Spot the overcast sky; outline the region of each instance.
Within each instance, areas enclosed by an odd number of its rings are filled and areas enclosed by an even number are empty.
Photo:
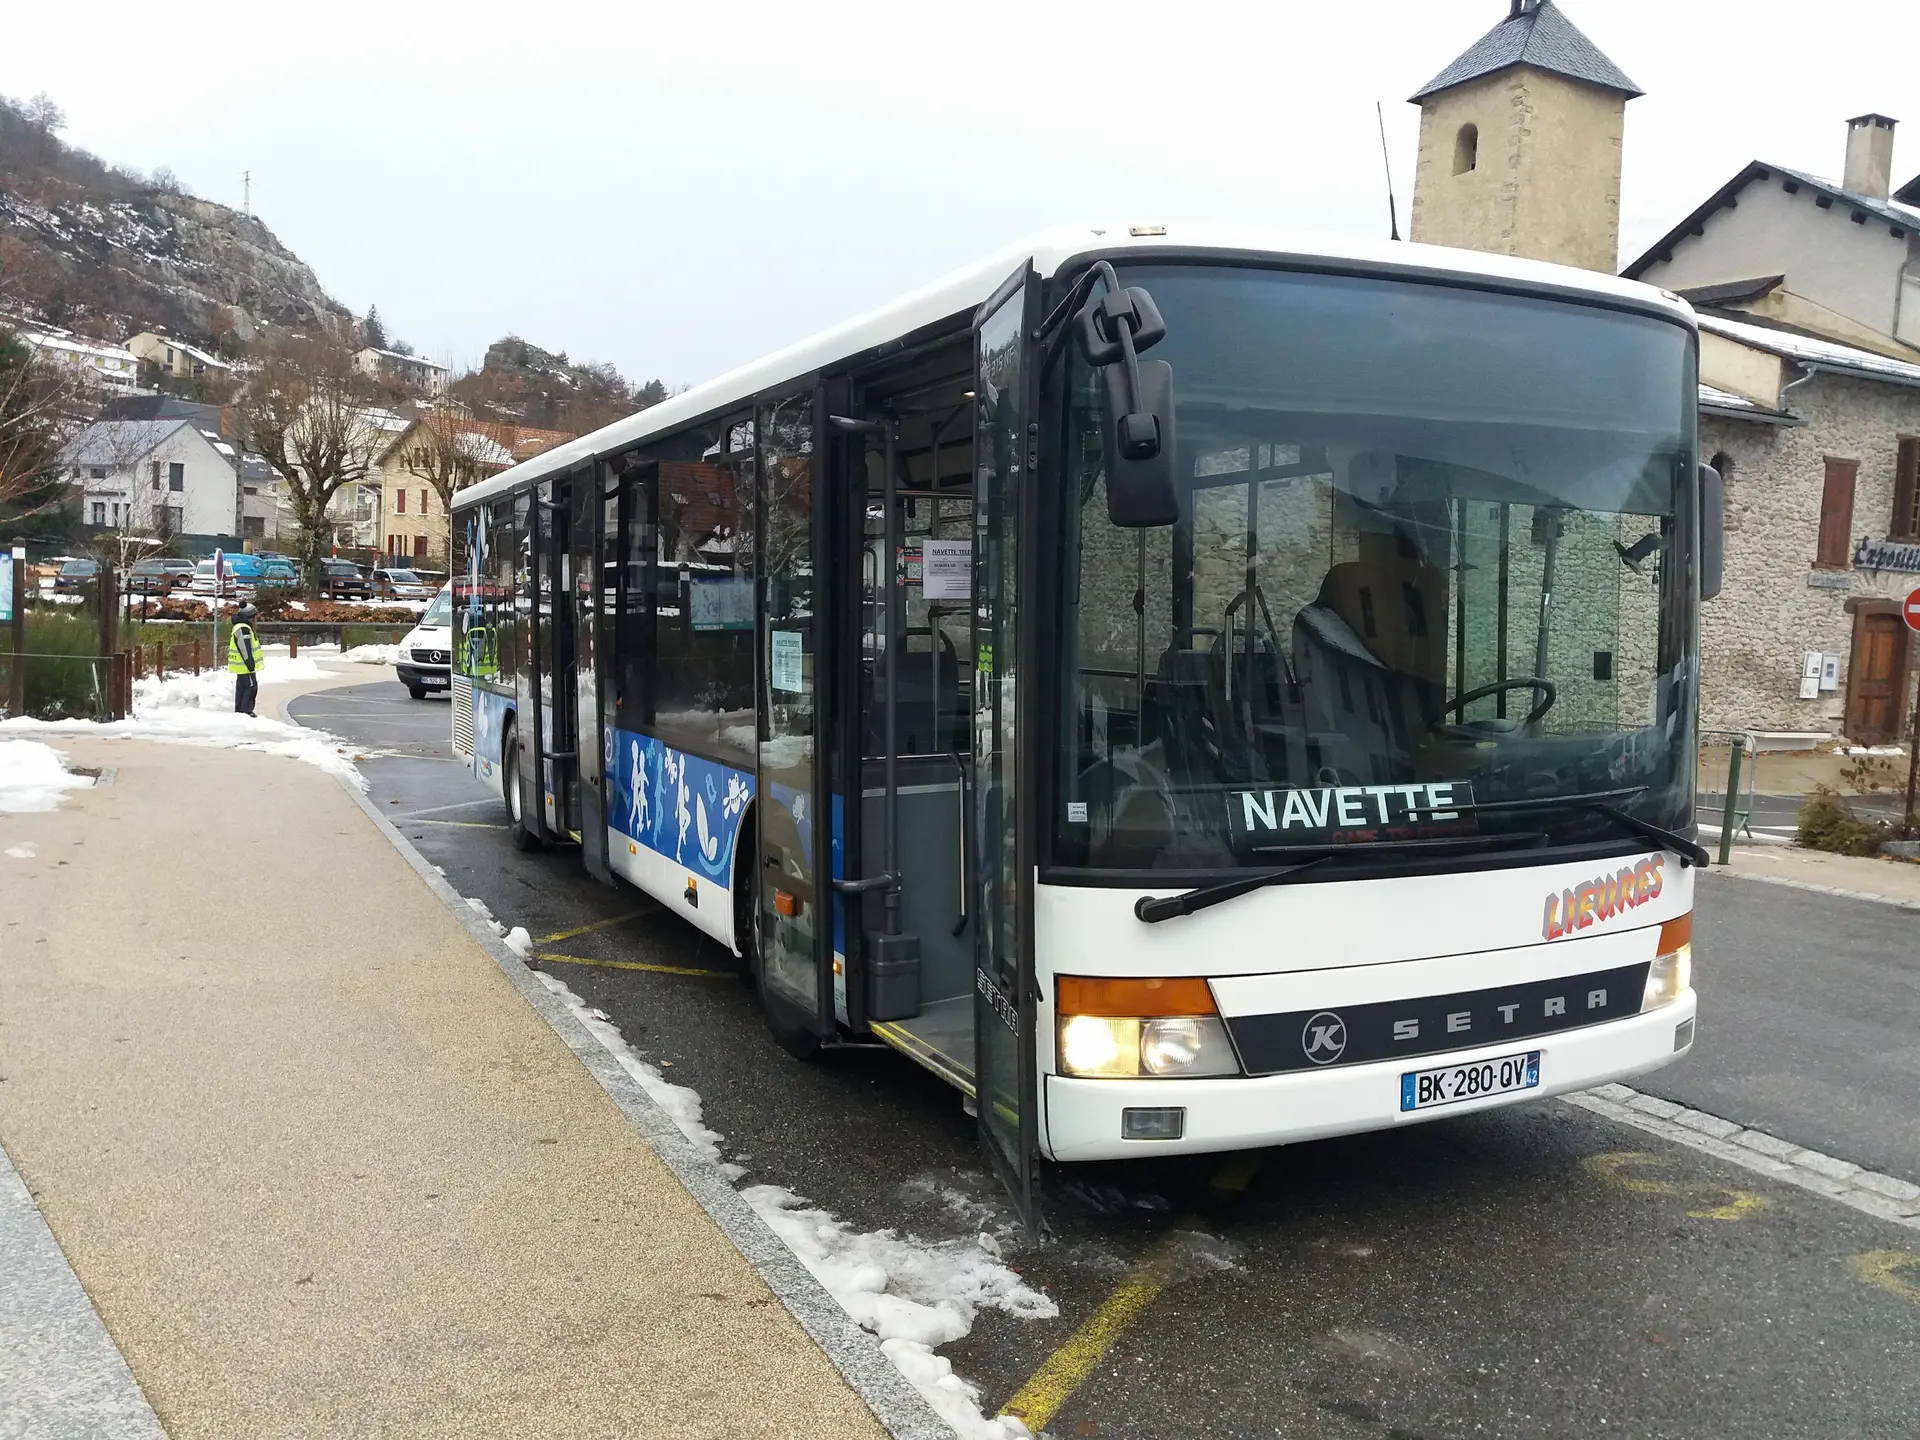
[[[170,167],[195,194],[239,205],[242,171],[252,170],[254,209],[356,314],[376,303],[391,332],[440,359],[468,366],[503,332],[674,385],[694,382],[867,307],[1033,229],[1068,220],[1232,219],[1347,237],[1385,235],[1386,205],[1374,101],[1383,102],[1402,225],[1408,212],[1418,111],[1404,99],[1506,13],[1506,0],[1153,0],[973,0],[957,6],[822,0],[771,6],[721,0],[593,5],[572,0],[202,3],[187,7],[70,4],[10,7],[0,58],[0,94],[51,93],[68,114],[67,139],[127,168]],[[1565,0],[1562,9],[1648,94],[1628,106],[1623,193],[1623,264],[1754,157],[1838,177],[1847,117],[1872,109],[1909,121],[1896,145],[1896,185],[1920,170],[1920,5],[1913,0]]]

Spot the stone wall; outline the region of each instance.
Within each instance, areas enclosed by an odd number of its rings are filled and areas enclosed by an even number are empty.
[[[1920,390],[1822,373],[1792,391],[1787,403],[1806,423],[1788,428],[1702,415],[1699,447],[1703,461],[1728,456],[1726,569],[1723,590],[1702,609],[1702,725],[1707,728],[1841,733],[1853,619],[1844,606],[1850,597],[1897,598],[1920,585],[1920,574],[1814,570],[1826,456],[1858,461],[1851,537],[1885,537],[1889,528],[1898,437],[1920,433]],[[1811,700],[1798,699],[1804,650],[1839,654],[1842,665],[1841,687]]]

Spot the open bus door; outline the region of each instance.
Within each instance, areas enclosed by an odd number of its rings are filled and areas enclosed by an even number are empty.
[[[532,729],[536,749],[533,768],[544,835],[558,839],[576,838],[580,833],[576,631],[573,581],[576,565],[573,549],[574,489],[590,480],[564,475],[538,488],[532,509],[534,582],[533,586],[537,720]]]
[[[975,688],[973,716],[976,889],[974,1030],[977,1115],[983,1146],[1025,1223],[1035,1224],[1034,1172],[1037,1154],[1037,1063],[1032,925],[1033,878],[1030,720],[1047,682],[1025,683],[1027,666],[1018,645],[1033,570],[1028,519],[1036,499],[1030,477],[1037,460],[1034,393],[1027,340],[1036,323],[1037,284],[1024,264],[975,314],[974,565]]]

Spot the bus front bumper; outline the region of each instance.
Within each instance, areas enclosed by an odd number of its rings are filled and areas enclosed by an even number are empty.
[[[1056,1161],[1091,1161],[1265,1147],[1457,1116],[1517,1102],[1578,1091],[1651,1071],[1682,1057],[1692,1043],[1696,993],[1689,989],[1675,1002],[1627,1019],[1522,1041],[1390,1061],[1258,1077],[1199,1079],[1100,1080],[1046,1075],[1043,1146]],[[1537,1088],[1408,1112],[1401,1111],[1401,1075],[1411,1070],[1469,1063],[1535,1049],[1541,1051],[1540,1082]],[[1121,1113],[1129,1108],[1183,1107],[1184,1129],[1179,1140],[1123,1140]]]

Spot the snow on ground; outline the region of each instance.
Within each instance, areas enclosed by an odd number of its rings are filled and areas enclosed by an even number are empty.
[[[250,717],[233,712],[233,676],[221,669],[199,673],[177,672],[162,680],[152,676],[134,682],[134,713],[130,719],[105,723],[83,720],[42,721],[23,716],[0,721],[0,735],[59,735],[148,740],[250,750],[292,758],[349,779],[365,790],[365,782],[355,767],[356,748],[324,732],[263,717]],[[263,685],[316,678],[326,673],[309,657],[291,659],[268,650],[261,674]]]
[[[396,644],[367,644],[353,647],[341,653],[338,658],[345,661],[389,665],[396,663],[400,647]]]
[[[987,1418],[980,1409],[978,1388],[962,1379],[933,1348],[965,1337],[982,1309],[996,1309],[1021,1318],[1049,1318],[1058,1314],[1057,1304],[1000,1261],[998,1243],[985,1233],[975,1239],[928,1242],[889,1228],[861,1233],[788,1189],[755,1184],[740,1193],[856,1322],[876,1335],[895,1366],[963,1440],[1017,1440],[1031,1433],[1014,1417]],[[558,978],[538,970],[536,974],[706,1157],[720,1162],[722,1136],[704,1125],[699,1094],[687,1087],[672,1084],[631,1049],[603,1011],[588,1007]],[[736,1181],[745,1171],[721,1161],[722,1171]],[[488,919],[492,918],[481,901],[468,901]]]
[[[71,774],[66,769],[59,753],[45,744],[29,740],[0,740],[0,813],[49,812],[56,808],[66,790],[91,786],[94,781],[90,777]],[[29,848],[24,856],[8,851],[17,858],[31,858],[32,852]]]
[[[4,853],[7,857],[19,859],[30,859],[36,856],[36,848],[31,843],[22,843],[6,849]]]

